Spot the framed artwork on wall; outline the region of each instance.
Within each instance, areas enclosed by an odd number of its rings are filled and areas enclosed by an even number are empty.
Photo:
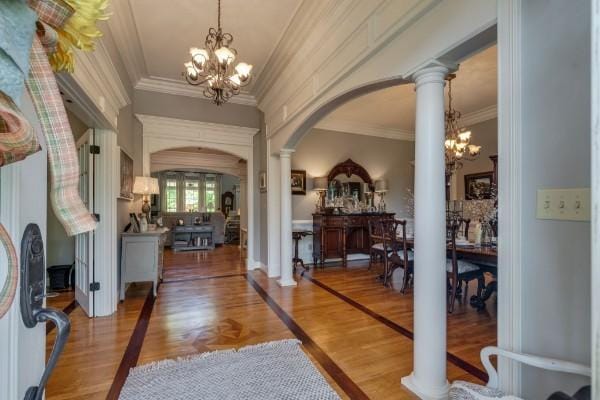
[[[266,172],[260,172],[259,175],[259,191],[263,193],[267,191],[267,176]]]
[[[133,161],[131,157],[121,149],[120,154],[120,192],[119,197],[123,199],[132,200],[134,199],[133,192]]]
[[[306,170],[291,170],[291,190],[293,195],[306,195]]]
[[[466,200],[471,200],[490,199],[492,196],[492,185],[494,180],[493,171],[478,173],[464,175],[465,197]]]

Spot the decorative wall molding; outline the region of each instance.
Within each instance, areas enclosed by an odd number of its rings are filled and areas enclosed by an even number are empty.
[[[411,141],[415,141],[415,136],[413,131],[399,129],[386,127],[379,125],[353,121],[338,119],[326,119],[316,125],[315,128],[318,129],[369,136],[398,140]]]
[[[224,154],[211,154],[172,150],[166,150],[151,154],[151,172],[162,171],[172,169],[187,169],[206,170],[233,175],[239,177],[246,177],[246,163],[240,164],[240,157]]]
[[[75,51],[75,71],[71,74],[57,74],[57,80],[62,91],[76,102],[94,121],[99,127],[117,130],[117,120],[120,108],[132,103],[129,95],[117,71],[103,42],[99,40],[96,44],[95,51],[91,52]]]
[[[461,118],[461,124],[464,126],[470,126],[496,118],[498,117],[497,105],[491,105],[493,106],[486,107],[476,111],[464,114]]]
[[[135,85],[135,90],[140,90],[156,92],[202,99],[208,101],[213,101],[204,96],[202,87],[193,86],[183,81],[178,81],[169,79],[154,77],[141,77]],[[255,97],[246,93],[242,93],[233,97],[227,102],[230,103],[252,106],[256,106],[257,104]]]

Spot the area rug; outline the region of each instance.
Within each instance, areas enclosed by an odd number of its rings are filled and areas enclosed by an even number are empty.
[[[244,347],[237,350],[226,350],[204,353],[174,360],[165,360],[132,368],[119,398],[121,400],[179,400],[270,399],[276,400],[311,399],[340,399],[325,379],[300,348],[301,341],[296,340],[282,340]]]

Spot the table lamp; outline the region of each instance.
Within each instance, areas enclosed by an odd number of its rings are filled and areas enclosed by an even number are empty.
[[[379,203],[379,211],[381,212],[385,212],[386,210],[386,205],[384,199],[385,194],[388,190],[388,187],[387,180],[381,179],[383,180],[379,180],[375,181],[375,193],[377,193],[378,194],[380,198]]]
[[[328,189],[328,177],[315,177],[313,183],[313,190],[318,194],[317,212],[322,212],[324,208],[324,196]]]
[[[136,194],[142,195],[143,197],[142,213],[146,215],[148,222],[150,221],[150,212],[151,208],[149,202],[149,196],[155,194],[159,194],[159,186],[157,178],[142,176],[136,176],[134,182],[133,193]]]

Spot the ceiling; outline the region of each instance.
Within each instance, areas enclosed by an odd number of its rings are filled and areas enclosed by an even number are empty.
[[[414,132],[416,97],[413,84],[408,84],[388,88],[359,97],[344,104],[323,119],[317,126],[323,128],[341,123],[346,127],[355,124],[362,127],[367,126]],[[453,106],[464,115],[497,105],[497,47],[493,46],[482,51],[462,62],[452,83],[453,101]]]
[[[148,74],[151,78],[182,81],[183,62],[189,61],[189,47],[204,47],[204,41],[210,27],[217,27],[217,0],[179,0],[175,1],[155,0],[130,0],[130,3]],[[222,29],[234,36],[232,47],[238,50],[238,61],[243,61],[253,65],[253,80],[244,90],[249,92],[298,7],[302,0],[222,0]]]

